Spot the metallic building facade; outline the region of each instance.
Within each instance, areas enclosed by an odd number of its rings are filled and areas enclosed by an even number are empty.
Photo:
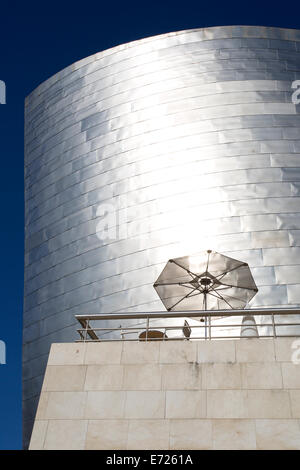
[[[77,337],[74,315],[118,311],[162,310],[162,305],[152,285],[168,259],[198,252],[209,248],[249,263],[259,291],[249,307],[300,306],[300,108],[292,102],[292,82],[300,78],[300,31],[274,28],[235,26],[182,31],[140,40],[99,53],[73,64],[40,85],[26,100],[25,174],[26,210],[25,292],[24,307],[24,416],[25,446],[30,433],[51,342],[72,341]]]

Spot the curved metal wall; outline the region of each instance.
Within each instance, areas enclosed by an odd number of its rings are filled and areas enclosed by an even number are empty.
[[[184,31],[140,40],[96,54],[66,68],[39,86],[26,100],[26,231],[24,329],[24,413],[25,441],[29,433],[40,389],[49,346],[52,342],[71,341],[76,337],[74,314],[161,309],[162,305],[152,285],[167,259],[209,248],[249,263],[259,289],[250,306],[300,306],[300,158],[299,109],[291,100],[293,81],[300,78],[300,31],[271,28],[233,26]]]

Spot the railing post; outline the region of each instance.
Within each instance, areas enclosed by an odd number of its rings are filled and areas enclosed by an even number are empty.
[[[273,313],[271,317],[272,319],[273,333],[273,337],[276,338],[276,328],[274,315]]]
[[[84,341],[86,342],[87,341],[87,337],[89,325],[89,320],[87,320],[85,326],[85,337]]]
[[[148,337],[149,325],[149,316],[147,316],[146,332],[146,343],[148,341]]]

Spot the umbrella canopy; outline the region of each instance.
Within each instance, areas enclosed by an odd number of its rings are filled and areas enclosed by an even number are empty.
[[[254,297],[258,290],[253,278],[249,267],[247,263],[231,258],[210,250],[194,256],[186,256],[169,260],[154,285],[154,287],[164,305],[168,311],[201,310],[236,309],[244,308],[249,301]]]

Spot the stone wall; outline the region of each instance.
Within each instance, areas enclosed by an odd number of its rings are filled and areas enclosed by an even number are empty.
[[[177,341],[144,343],[132,342],[65,343],[52,344],[30,445],[30,449],[300,449],[300,366],[292,362],[296,338],[250,339],[219,341]]]

